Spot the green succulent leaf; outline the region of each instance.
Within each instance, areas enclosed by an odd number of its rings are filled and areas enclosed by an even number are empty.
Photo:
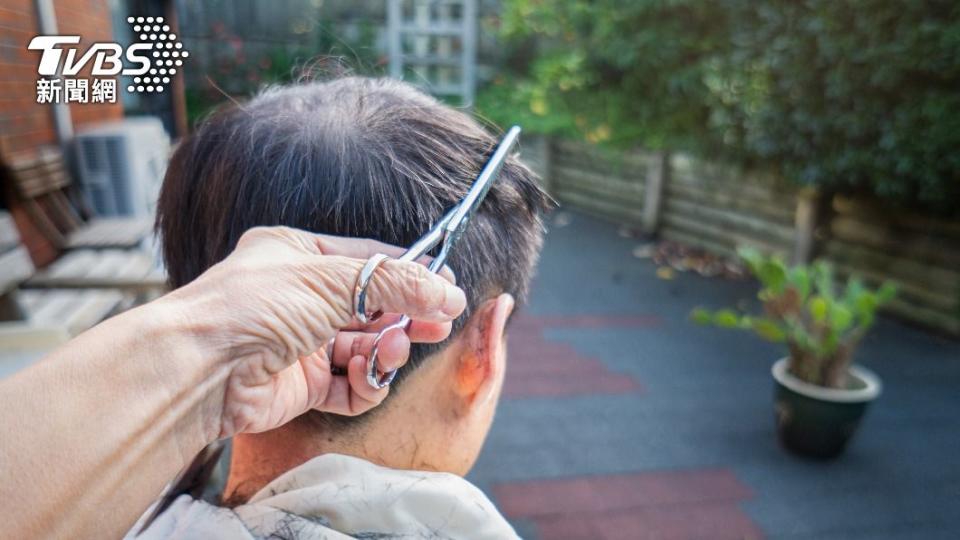
[[[793,286],[799,295],[801,302],[806,299],[810,293],[811,285],[811,281],[810,274],[806,267],[798,266],[793,268],[789,271],[788,278],[789,284]]]
[[[892,282],[884,282],[876,293],[878,304],[884,304],[892,300],[896,296],[898,288],[896,284]]]
[[[854,308],[858,316],[862,318],[866,316],[871,315],[876,311],[878,303],[876,294],[868,291],[864,291],[855,299]]]
[[[828,298],[833,298],[834,294],[834,285],[833,270],[831,265],[824,261],[818,261],[814,263],[814,281],[816,290],[819,295]]]
[[[837,333],[840,334],[849,329],[853,322],[854,318],[853,312],[844,305],[836,303],[830,306],[830,313],[829,315],[831,328]]]
[[[785,341],[787,336],[783,328],[775,322],[766,318],[758,318],[752,320],[752,326],[756,334],[765,339],[772,342],[780,343]]]
[[[846,288],[844,299],[848,304],[854,304],[862,293],[866,290],[861,279],[855,276],[849,279]]]
[[[716,311],[713,317],[713,322],[718,326],[726,328],[737,328],[740,323],[740,316],[735,312],[728,309]]]
[[[784,263],[777,258],[769,258],[761,263],[757,276],[763,285],[778,294],[783,292],[787,279],[787,272]]]
[[[829,303],[827,299],[820,295],[816,295],[810,300],[808,308],[811,316],[814,321],[818,323],[823,323],[826,319],[829,309]]]
[[[764,261],[764,257],[757,248],[749,247],[742,247],[738,249],[738,254],[748,267],[752,274],[759,277],[760,271]]]
[[[713,321],[713,314],[709,311],[703,308],[698,307],[692,311],[690,316],[692,320],[698,324],[705,325],[710,325]]]

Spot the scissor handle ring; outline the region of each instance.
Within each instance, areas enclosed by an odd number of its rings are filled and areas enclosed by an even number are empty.
[[[390,330],[402,329],[407,325],[402,321],[384,328],[375,338],[371,352],[368,358],[366,367],[367,371],[366,377],[368,384],[374,388],[379,389],[389,386],[394,379],[397,373],[397,368],[380,374],[377,365],[377,358],[380,341]]]
[[[366,310],[366,302],[367,288],[375,272],[380,265],[390,257],[382,253],[378,253],[370,257],[359,273],[355,286],[353,301],[354,316],[361,324],[365,324],[376,321],[383,314],[381,309],[369,315]]]

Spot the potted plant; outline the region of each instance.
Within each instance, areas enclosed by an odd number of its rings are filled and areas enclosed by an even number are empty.
[[[872,291],[855,277],[848,280],[844,288],[836,283],[831,266],[824,262],[788,267],[777,257],[765,256],[753,249],[740,249],[739,254],[761,285],[758,297],[764,307],[761,315],[744,314],[728,309],[712,311],[697,307],[691,317],[699,323],[753,331],[762,338],[786,345],[788,356],[777,361],[771,369],[775,383],[775,414],[779,438],[788,449],[803,455],[821,458],[835,457],[843,451],[870,403],[880,395],[881,382],[873,372],[852,363],[854,351],[874,322],[877,309],[894,297],[897,288],[890,282]]]

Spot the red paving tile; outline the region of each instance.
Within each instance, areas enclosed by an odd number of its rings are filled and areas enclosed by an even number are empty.
[[[530,320],[535,324],[553,327],[590,328],[637,328],[658,326],[662,324],[662,319],[654,315],[626,316],[586,315],[572,316],[546,316],[534,317],[527,315],[517,320],[515,324],[523,324],[523,320]]]
[[[734,540],[763,538],[763,533],[740,509],[736,503],[706,503],[693,506],[676,507],[672,506],[643,508],[618,511],[607,514],[557,516],[536,521],[538,536],[545,540],[621,540],[625,539],[690,540]]]
[[[733,473],[726,469],[699,469],[678,471],[656,471],[624,475],[543,480],[511,483],[494,489],[494,493],[501,505],[508,514],[527,517],[536,515],[540,512],[553,513],[558,510],[564,512],[584,511],[599,512],[641,506],[667,504],[685,504],[709,501],[740,500],[751,498],[752,492],[738,481]]]
[[[631,377],[625,375],[610,373],[598,373],[585,376],[558,375],[552,374],[532,375],[512,377],[509,384],[505,384],[504,394],[508,397],[549,397],[594,394],[613,394],[637,392],[641,390],[641,386]]]
[[[628,375],[611,372],[597,359],[582,355],[569,344],[547,340],[545,330],[552,328],[642,328],[660,325],[660,318],[653,316],[568,316],[538,317],[524,314],[513,321],[508,343],[509,351],[508,370],[504,393],[508,397],[560,396],[591,394],[610,394],[636,392],[641,390],[640,383]]]
[[[740,508],[738,503],[752,497],[752,492],[727,469],[700,469],[683,471],[659,471],[621,475],[504,483],[493,486],[493,493],[499,507],[507,517],[530,520],[535,526],[539,537],[545,539],[615,539],[631,538],[684,539],[725,539],[762,538],[762,532]]]

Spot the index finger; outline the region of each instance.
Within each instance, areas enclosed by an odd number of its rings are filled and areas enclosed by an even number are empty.
[[[368,312],[405,313],[412,319],[440,323],[450,321],[460,315],[466,307],[466,296],[463,290],[417,263],[391,259],[387,259],[376,268],[365,290],[365,308]]]
[[[315,238],[316,246],[322,255],[337,255],[361,259],[367,259],[377,254],[381,253],[395,259],[401,257],[407,249],[368,238],[352,238],[315,233],[309,233]],[[455,274],[449,266],[445,265],[437,273],[452,283],[457,283]],[[430,256],[424,255],[417,259],[417,262],[423,265],[428,265],[434,258]]]

